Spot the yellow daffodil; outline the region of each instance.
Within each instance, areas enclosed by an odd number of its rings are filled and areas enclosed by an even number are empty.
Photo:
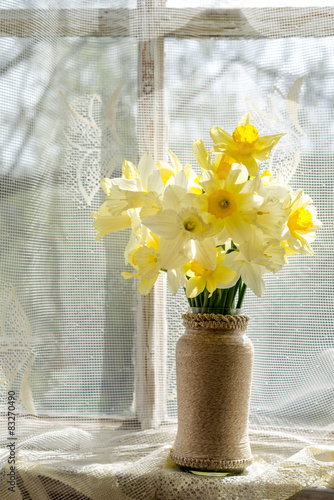
[[[231,169],[225,182],[217,182],[212,172],[208,171],[203,171],[200,183],[206,193],[200,196],[199,207],[208,214],[207,222],[210,222],[216,230],[222,231],[224,227],[232,239],[235,243],[241,243],[249,239],[250,230],[250,226],[255,223],[258,210],[264,199],[256,193],[242,192],[248,177],[246,168],[241,165],[232,165]]]
[[[237,162],[235,159],[225,154],[217,153],[213,162],[205,147],[204,143],[202,139],[196,139],[193,144],[193,153],[197,161],[203,170],[210,170],[214,173],[218,180],[226,180],[231,168],[232,164]]]
[[[256,176],[258,169],[258,164],[256,160],[264,161],[268,158],[272,149],[285,134],[279,134],[264,136],[260,137],[258,132],[254,125],[249,124],[251,116],[248,114],[243,117],[234,131],[232,136],[227,132],[218,126],[212,127],[210,131],[211,138],[215,144],[211,150],[212,153],[223,153],[235,159],[236,162],[244,164],[247,168],[250,176]]]
[[[284,247],[298,253],[309,255],[315,255],[310,245],[316,239],[316,230],[321,228],[321,223],[317,218],[316,210],[310,198],[304,194],[302,189],[292,193],[291,211],[287,223],[287,227],[282,239],[284,243]]]
[[[97,212],[91,213],[91,217],[95,218],[94,225],[97,232],[96,240],[98,241],[104,236],[117,231],[129,228],[131,227],[131,217],[126,212],[119,216],[113,216],[110,212],[107,204],[103,203]]]
[[[237,273],[224,265],[225,257],[225,252],[220,248],[216,248],[216,264],[214,269],[208,269],[200,265],[199,261],[192,260],[183,267],[184,272],[189,279],[186,288],[186,293],[188,298],[193,298],[200,294],[206,288],[211,296],[214,291],[218,288],[228,288],[234,285],[238,278]]]

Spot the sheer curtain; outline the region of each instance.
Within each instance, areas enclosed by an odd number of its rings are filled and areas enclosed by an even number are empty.
[[[290,8],[288,1],[262,9],[260,3],[178,2],[120,0],[116,1],[6,0],[1,4],[0,185],[0,306],[1,498],[36,500],[75,498],[84,500],[119,499],[284,499],[311,485],[334,487],[334,425],[333,246],[333,173],[334,7]],[[174,353],[176,341],[183,331],[181,315],[188,308],[182,289],[174,298],[168,294],[162,277],[149,297],[139,297],[135,284],[124,280],[119,273],[126,269],[123,254],[128,237],[126,230],[97,241],[90,216],[102,203],[101,177],[119,177],[124,157],[136,164],[141,154],[149,149],[157,160],[166,159],[167,148],[196,168],[190,145],[200,136],[209,145],[209,127],[219,125],[231,132],[242,115],[250,111],[260,134],[287,132],[266,166],[273,172],[281,171],[292,188],[303,187],[313,200],[324,225],[314,245],[315,257],[292,259],[282,272],[266,279],[266,293],[261,300],[247,292],[244,309],[251,318],[248,334],[256,347],[250,418],[250,435],[255,462],[243,475],[232,478],[200,478],[181,471],[167,459],[175,436],[177,419]]]

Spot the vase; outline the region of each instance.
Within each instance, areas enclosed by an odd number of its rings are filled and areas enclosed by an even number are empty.
[[[171,455],[173,462],[180,466],[200,471],[240,471],[253,462],[248,435],[248,421],[253,359],[253,345],[245,333],[249,318],[243,315],[199,314],[188,313],[183,315],[183,321],[186,331],[178,340],[176,348],[176,371],[177,387],[178,431]]]

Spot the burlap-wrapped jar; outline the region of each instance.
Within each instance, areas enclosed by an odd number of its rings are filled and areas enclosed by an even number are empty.
[[[253,463],[248,436],[248,419],[253,360],[253,345],[245,333],[249,318],[245,316],[228,316],[212,314],[195,314],[189,313],[182,316],[186,331],[178,340],[176,348],[177,398],[178,412],[178,432],[171,455],[172,460],[177,464],[195,469],[206,470],[241,469]]]

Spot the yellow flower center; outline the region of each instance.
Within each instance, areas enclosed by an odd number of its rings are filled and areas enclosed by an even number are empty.
[[[218,190],[208,196],[208,212],[212,214],[217,218],[223,219],[227,217],[232,215],[233,212],[237,209],[237,205],[235,199],[233,195],[227,191],[223,190]]]
[[[244,154],[249,154],[253,152],[255,144],[259,137],[258,131],[253,125],[247,124],[248,125],[239,126],[235,129],[232,135],[233,140],[237,143],[239,153]]]
[[[302,206],[295,211],[293,213],[289,218],[288,222],[288,226],[290,230],[290,231],[305,230],[313,226],[312,218],[312,214]]]
[[[224,180],[226,180],[231,168],[231,165],[236,162],[234,159],[227,155],[222,155],[217,165],[217,163],[216,162],[217,168],[216,173],[219,179]]]
[[[187,218],[183,223],[184,229],[187,231],[192,232],[196,231],[197,227],[197,222],[196,220],[192,218]]]
[[[194,260],[190,262],[189,270],[193,272],[195,276],[209,276],[213,271],[206,268],[202,266],[196,261],[194,261]]]

